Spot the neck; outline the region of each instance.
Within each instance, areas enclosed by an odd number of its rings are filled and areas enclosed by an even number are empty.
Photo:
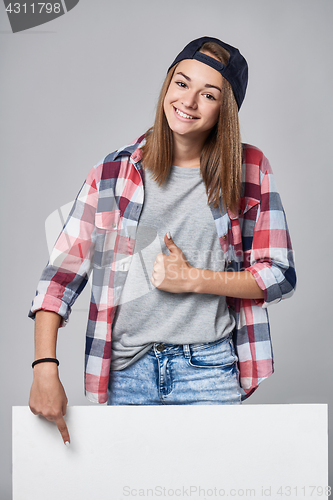
[[[177,136],[174,134],[173,160],[173,164],[181,167],[188,168],[193,168],[200,167],[200,157],[201,153],[206,137],[202,137],[201,140],[197,138],[195,140],[191,140],[187,137]]]

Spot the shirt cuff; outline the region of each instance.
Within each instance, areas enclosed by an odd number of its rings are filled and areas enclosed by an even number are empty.
[[[71,310],[69,306],[62,300],[50,295],[44,294],[38,294],[35,298],[32,305],[28,315],[30,318],[35,319],[35,313],[39,310],[43,310],[47,311],[54,312],[61,316],[62,320],[60,326],[61,327],[65,326],[68,323]]]
[[[249,271],[254,277],[259,287],[264,293],[264,299],[255,299],[256,304],[261,306],[262,308],[266,308],[270,305],[274,303],[278,303],[282,298],[282,294],[280,286],[278,281],[274,273],[272,263],[270,262],[259,262],[245,269]]]

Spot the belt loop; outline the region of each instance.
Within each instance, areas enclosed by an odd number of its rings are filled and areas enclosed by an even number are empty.
[[[191,354],[189,345],[188,344],[184,344],[183,346],[183,350],[185,358],[190,358]]]

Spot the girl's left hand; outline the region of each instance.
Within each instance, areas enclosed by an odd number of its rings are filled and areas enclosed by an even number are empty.
[[[173,293],[179,293],[190,292],[190,272],[193,267],[188,262],[181,249],[176,246],[171,237],[169,239],[166,233],[164,240],[167,247],[171,254],[166,255],[162,253],[158,254],[154,263],[152,276],[150,280],[153,285],[158,289]]]

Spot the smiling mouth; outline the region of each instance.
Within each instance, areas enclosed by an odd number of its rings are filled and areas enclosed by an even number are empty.
[[[187,114],[181,111],[177,108],[174,108],[176,113],[180,116],[184,118],[191,119],[197,119],[197,118]]]

